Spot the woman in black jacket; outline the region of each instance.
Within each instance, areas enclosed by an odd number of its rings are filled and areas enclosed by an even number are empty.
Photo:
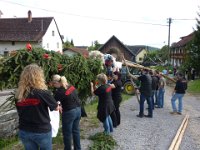
[[[62,108],[62,128],[64,143],[65,147],[64,150],[71,150],[71,139],[73,135],[73,141],[74,149],[77,150],[81,150],[80,137],[80,131],[79,124],[81,116],[81,112],[80,101],[77,91],[74,86],[70,85],[69,84],[64,76],[56,75],[54,75],[53,78],[53,84],[56,89],[55,93],[54,91],[56,101],[60,101]]]
[[[112,99],[114,103],[115,107],[115,112],[114,110],[115,115],[111,115],[112,121],[113,119],[113,124],[114,126],[118,126],[120,123],[120,109],[119,111],[120,104],[122,100],[122,94],[121,96],[122,86],[121,76],[120,72],[116,72],[118,71],[114,72],[113,79],[112,83],[111,81],[112,93]]]

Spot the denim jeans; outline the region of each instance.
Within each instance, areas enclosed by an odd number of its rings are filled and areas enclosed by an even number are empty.
[[[24,146],[25,150],[39,150],[37,149],[44,150],[52,150],[52,133],[51,131],[46,133],[35,133],[22,130],[19,130],[19,137],[22,142]]]
[[[158,92],[158,107],[163,108],[164,104],[164,97],[165,89],[164,88],[160,88]]]
[[[172,96],[171,102],[173,111],[176,112],[177,112],[176,103],[177,98],[178,100],[178,112],[180,112],[181,114],[182,110],[182,101],[184,94],[180,94],[176,93]]]
[[[154,109],[154,106],[156,102],[154,101],[158,98],[156,98],[157,94],[156,96],[156,90],[152,90],[151,103],[152,101],[152,109]]]
[[[158,90],[155,90],[155,103],[153,104],[158,105]]]
[[[64,150],[71,150],[71,140],[73,136],[73,140],[74,150],[81,150],[80,137],[80,131],[79,124],[81,116],[81,107],[77,107],[68,111],[63,112],[62,115],[62,128],[64,144]]]
[[[151,97],[148,97],[141,93],[140,96],[140,110],[139,115],[143,116],[144,114],[144,104],[145,100],[147,100],[148,108],[148,114],[149,116],[153,116],[153,114],[152,101]]]
[[[103,121],[104,132],[107,134],[111,134],[109,133],[113,132],[113,125],[112,120],[110,116],[111,115],[107,116],[104,122]]]

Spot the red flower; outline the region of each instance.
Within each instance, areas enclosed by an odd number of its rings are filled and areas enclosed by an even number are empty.
[[[27,51],[32,51],[32,47],[30,43],[27,43],[26,46]]]
[[[43,58],[48,59],[50,58],[48,54],[44,53],[46,54],[43,54]]]

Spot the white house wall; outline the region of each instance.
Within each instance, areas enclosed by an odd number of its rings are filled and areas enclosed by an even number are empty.
[[[147,51],[145,50],[143,50],[137,54],[136,59],[137,64],[138,63],[142,63],[144,61],[144,57],[147,53]],[[140,59],[141,57],[141,61]]]
[[[0,42],[0,54],[2,55],[6,52],[8,52],[9,54],[10,51],[22,49],[26,48],[26,46],[27,42],[14,42],[14,45],[12,45],[12,42]],[[32,47],[40,47],[40,46],[37,42],[33,42],[31,43]]]
[[[52,22],[50,24],[48,29],[47,30],[47,31],[43,37],[42,43],[42,47],[47,50],[51,50],[58,51],[62,52],[62,42],[55,24],[54,20],[52,20]],[[52,35],[52,31],[54,31],[54,36]]]

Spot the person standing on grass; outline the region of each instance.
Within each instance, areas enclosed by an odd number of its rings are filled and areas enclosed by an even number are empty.
[[[119,111],[120,104],[122,100],[122,94],[121,96],[122,86],[121,76],[120,72],[116,71],[115,70],[113,77],[113,81],[111,82],[112,92],[112,99],[114,103],[115,107],[115,111],[114,111],[116,115],[116,126],[120,125],[120,109]],[[111,115],[112,121],[113,119]]]
[[[17,111],[19,116],[19,137],[22,142],[24,146],[25,150],[51,150],[52,148],[52,132],[49,115],[48,108],[52,111],[53,110],[59,110],[59,107],[56,101],[52,95],[47,89],[47,87],[45,83],[44,74],[43,70],[37,65],[35,64],[30,64],[25,67],[22,72],[20,76],[20,80],[19,81],[17,90],[15,94]]]
[[[99,84],[97,88],[91,81],[91,93],[97,95],[99,99],[98,101],[97,112],[97,117],[103,124],[104,129],[104,133],[109,134],[112,132],[113,132],[113,125],[112,120],[110,116],[113,111],[115,110],[115,106],[114,106],[111,93],[112,89],[112,87],[108,84],[107,83],[107,77],[104,73],[100,73],[102,74],[97,75],[98,84]]]
[[[174,90],[172,94],[171,102],[173,111],[169,113],[173,114],[177,114],[181,115],[182,113],[182,106],[183,108],[182,100],[184,96],[185,92],[187,88],[187,82],[184,78],[184,75],[181,73],[177,73],[177,79],[176,84]],[[178,98],[178,111],[176,105],[176,101]]]
[[[147,69],[142,69],[142,75],[138,76],[140,77],[135,77],[134,75],[130,74],[130,78],[131,77],[135,80],[139,80],[141,83],[141,85],[139,89],[140,95],[140,110],[138,115],[136,116],[141,118],[145,116],[145,117],[152,118],[153,116],[152,102],[151,98],[152,94],[152,79],[150,75],[149,74]],[[148,108],[148,115],[144,115],[144,104],[145,100],[147,100]]]
[[[77,90],[76,90],[74,86],[68,84],[67,79],[66,80],[65,76],[61,76],[56,74],[57,75],[53,75],[53,82],[52,80],[53,85],[56,89],[54,93],[54,96],[57,101],[60,101],[62,108],[62,128],[64,144],[64,150],[71,150],[71,142],[73,136],[73,142],[74,150],[81,150],[80,137],[80,129],[79,125],[81,117],[81,102],[78,96]]]

